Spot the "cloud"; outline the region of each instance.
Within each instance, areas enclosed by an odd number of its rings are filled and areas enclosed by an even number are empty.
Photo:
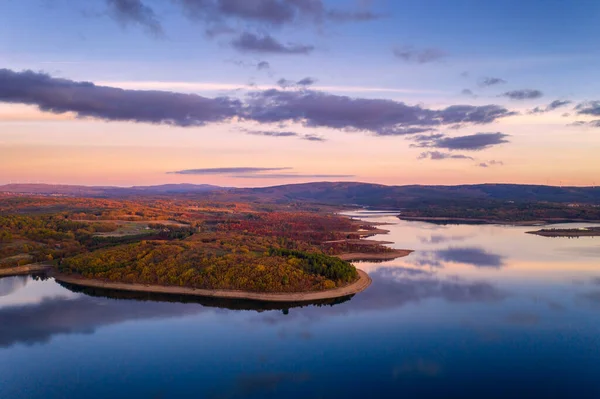
[[[462,95],[474,97],[475,95],[473,91],[469,89],[463,89],[461,92]]]
[[[422,64],[434,62],[438,61],[447,56],[447,54],[445,51],[435,48],[417,49],[412,46],[405,46],[393,49],[393,54],[398,58],[406,62]]]
[[[318,81],[315,79],[310,77],[306,77],[296,82],[296,85],[304,87],[310,86],[315,84]]]
[[[298,44],[283,44],[268,34],[265,34],[260,36],[250,32],[244,32],[239,37],[232,41],[232,46],[238,50],[244,52],[264,53],[285,54],[309,54],[314,50],[314,46]]]
[[[418,134],[444,126],[459,124],[485,124],[516,114],[499,105],[455,105],[440,109],[429,109],[419,105],[408,105],[402,102],[384,99],[356,98],[311,90],[299,90],[293,91],[272,89],[249,92],[243,99],[228,97],[207,98],[194,94],[186,94],[168,91],[123,89],[106,86],[98,86],[90,82],[77,82],[30,71],[16,72],[6,69],[0,69],[0,102],[34,105],[43,111],[58,114],[72,112],[78,117],[90,117],[110,121],[124,121],[189,127],[228,121],[234,119],[264,123],[296,122],[308,127],[324,127],[341,130],[370,132],[380,136]]]
[[[280,79],[276,82],[278,86],[282,88],[283,89],[291,88],[292,87],[302,89],[306,88],[316,83],[317,81],[316,79],[309,77],[307,77],[295,82],[294,81],[283,78]]]
[[[355,11],[326,8],[322,0],[174,0],[181,5],[188,16],[202,19],[208,22],[216,20],[231,19],[243,22],[264,24],[274,26],[307,22],[321,25],[324,21],[341,22],[357,22],[370,21],[381,17],[370,10],[361,10]]]
[[[290,173],[288,174],[254,174],[238,175],[232,176],[236,178],[257,179],[265,178],[266,179],[287,179],[312,178],[310,179],[318,178],[329,179],[346,178],[350,178],[355,177],[355,175],[341,174],[294,174]]]
[[[190,169],[175,171],[166,173],[171,174],[196,175],[205,175],[228,174],[254,174],[267,171],[277,171],[290,170],[293,168],[287,167],[275,167],[271,168],[265,167],[224,167],[220,168],[212,168]]]
[[[532,89],[524,89],[520,90],[516,90],[505,92],[501,96],[509,98],[515,100],[519,100],[536,99],[542,97],[543,93],[541,91]]]
[[[327,140],[324,137],[312,134],[306,134],[302,136],[303,139],[309,141],[323,142]]]
[[[42,111],[59,114],[71,112],[80,117],[91,117],[109,121],[125,121],[182,126],[201,126],[208,123],[221,122],[240,114],[241,104],[240,100],[222,97],[216,98],[208,98],[193,94],[186,94],[163,91],[128,90],[96,85],[90,82],[76,82],[65,79],[54,78],[46,74],[29,71],[16,72],[6,69],[0,69],[0,102],[36,105]]]
[[[298,134],[294,132],[284,131],[280,132],[274,131],[267,131],[247,130],[243,130],[247,133],[253,135],[265,136],[270,137],[295,137],[299,136]]]
[[[418,136],[415,138],[418,143],[411,146],[421,148],[439,148],[451,150],[460,150],[477,151],[489,148],[489,147],[510,142],[506,139],[509,135],[498,132],[495,133],[477,133],[472,135],[468,135],[455,137],[449,137],[442,135],[422,136]]]
[[[504,84],[508,82],[504,79],[492,77],[484,77],[479,81],[478,85],[482,87],[487,87],[496,85],[500,84]]]
[[[153,35],[158,36],[163,36],[164,34],[163,29],[154,12],[151,8],[143,4],[141,0],[106,0],[110,15],[123,25],[134,24],[140,25]]]
[[[353,12],[337,10],[329,10],[326,14],[327,19],[338,22],[360,22],[371,21],[376,20],[381,18],[381,16],[371,11],[359,11]]]
[[[453,154],[445,153],[437,151],[428,151],[430,152],[425,152],[421,153],[418,159],[444,160],[447,159],[464,159],[473,160],[473,158],[468,156],[457,154]]]
[[[259,63],[258,61],[257,67],[256,65],[257,70],[266,70],[270,69],[270,65],[269,62],[265,61],[260,61]]]
[[[579,126],[596,128],[600,128],[600,120],[594,120],[590,121],[575,121],[567,125],[568,126],[573,126],[577,127]]]
[[[456,105],[438,110],[427,109],[417,105],[412,106],[401,102],[384,99],[353,98],[310,90],[296,91],[284,91],[272,89],[250,93],[247,102],[247,118],[264,123],[274,123],[286,121],[300,122],[309,127],[325,127],[353,131],[368,131],[383,136],[421,133],[439,126],[459,123],[472,124],[482,124],[492,122],[503,117],[514,115],[515,113],[496,105],[473,106],[469,105]]]
[[[225,25],[216,25],[211,27],[210,27],[205,30],[205,34],[210,38],[214,38],[218,36],[234,34],[238,32],[235,29]]]
[[[286,131],[276,132],[278,131],[268,131],[256,130],[240,129],[240,130],[252,135],[264,136],[271,137],[297,137],[303,140],[311,141],[316,142],[323,142],[328,141],[323,137],[318,135],[312,134],[299,134],[294,132]]]
[[[501,161],[491,160],[490,161],[484,162],[479,163],[478,166],[483,168],[487,168],[491,166],[501,166],[505,164]]]
[[[589,102],[584,102],[577,105],[575,108],[578,114],[585,115],[600,116],[600,101],[587,101]]]
[[[535,114],[549,112],[554,110],[568,105],[572,103],[572,101],[568,100],[555,100],[549,104],[544,108],[538,106],[529,111],[530,114]]]
[[[295,84],[294,82],[287,79],[282,78],[277,81],[277,85],[282,88],[285,89],[294,86]]]

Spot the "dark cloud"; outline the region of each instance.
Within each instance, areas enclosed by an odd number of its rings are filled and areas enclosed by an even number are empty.
[[[493,85],[504,84],[508,82],[504,79],[492,77],[484,77],[478,82],[479,86],[484,87],[495,86]]]
[[[226,25],[216,25],[211,27],[210,27],[205,30],[205,34],[210,38],[214,38],[218,36],[229,35],[231,35],[237,33],[236,29],[230,27]]]
[[[536,107],[529,111],[530,114],[535,114],[549,112],[554,110],[568,105],[572,103],[572,101],[568,100],[555,100],[549,104],[545,107]]]
[[[406,62],[422,64],[438,61],[447,56],[446,52],[440,49],[432,48],[421,49],[417,49],[411,46],[406,46],[402,47],[398,47],[393,50],[394,56]]]
[[[268,171],[275,171],[290,170],[293,168],[287,167],[276,167],[272,168],[254,167],[224,167],[220,168],[212,168],[190,169],[183,170],[171,172],[167,172],[170,174],[198,175],[204,175],[227,174],[254,174],[263,172]]]
[[[328,141],[323,137],[318,135],[312,134],[299,134],[294,132],[286,131],[276,132],[278,131],[266,131],[256,130],[240,129],[249,134],[254,135],[272,137],[297,137],[303,140],[311,141],[316,142],[323,142]]]
[[[297,86],[306,87],[313,85],[316,83],[316,79],[310,77],[306,77],[296,82],[296,84]]]
[[[587,115],[600,116],[600,101],[587,101],[589,102],[584,102],[577,105],[575,108],[578,114],[585,115]]]
[[[462,94],[466,96],[469,96],[474,97],[475,95],[473,91],[469,89],[464,89],[461,91],[461,95]]]
[[[542,97],[543,93],[541,91],[532,89],[524,89],[520,90],[516,90],[505,92],[501,96],[507,97],[514,100],[519,100],[536,99]]]
[[[299,91],[283,91],[273,89],[259,92],[250,93],[247,106],[248,118],[262,123],[274,123],[287,121],[298,122],[310,127],[326,127],[354,131],[368,131],[380,135],[402,135],[420,133],[428,131],[437,126],[460,123],[481,124],[492,122],[500,118],[515,114],[497,105],[474,106],[468,105],[455,105],[439,110],[432,110],[391,100],[377,99],[355,98],[309,90]]]
[[[473,158],[468,156],[457,154],[453,154],[445,153],[437,151],[431,151],[427,152],[424,152],[420,154],[419,159],[443,160],[448,159],[462,159],[473,160]]]
[[[320,24],[326,21],[339,22],[353,22],[370,21],[381,17],[370,10],[360,10],[356,11],[333,9],[328,9],[322,0],[174,0],[182,6],[187,15],[208,21],[232,19],[249,23],[256,23],[274,26],[281,26],[286,24],[301,23],[306,22]]]
[[[593,120],[591,121],[574,121],[566,126],[585,127],[600,128],[600,120]]]
[[[494,133],[477,133],[472,135],[468,135],[455,137],[448,137],[443,135],[419,136],[415,138],[418,143],[413,145],[413,147],[424,148],[439,148],[451,150],[461,150],[476,151],[486,149],[492,146],[510,142],[506,139],[509,135],[498,132]]]
[[[308,141],[323,142],[327,140],[323,137],[318,135],[310,134],[306,134],[302,136],[303,139]]]
[[[566,106],[572,103],[572,101],[568,100],[556,100],[552,102],[546,107],[547,112],[548,111],[549,111],[557,109],[561,107]]]
[[[142,0],[106,0],[109,10],[109,14],[115,18],[120,23],[124,25],[135,24],[144,27],[147,31],[156,36],[161,36],[164,34],[163,29],[153,9],[142,3]]]
[[[292,81],[287,79],[282,78],[277,81],[277,85],[282,88],[285,89],[291,87],[292,87],[296,84]]]
[[[504,266],[504,257],[496,254],[490,253],[483,249],[475,247],[455,248],[451,248],[435,251],[435,254],[441,261],[467,264],[482,268],[488,267],[493,268],[499,268]]]
[[[265,61],[260,61],[259,63],[258,61],[257,67],[256,65],[257,70],[266,70],[270,69],[270,65],[269,62]]]
[[[258,179],[264,178],[271,179],[287,179],[310,178],[336,179],[339,178],[350,178],[355,177],[355,175],[335,174],[291,174],[252,174],[240,175],[232,176],[237,178]]]
[[[371,11],[359,11],[353,12],[338,10],[329,10],[326,14],[327,19],[338,22],[364,22],[376,20],[381,18],[381,16]]]
[[[491,166],[501,166],[505,164],[501,161],[491,160],[490,161],[479,163],[478,166],[483,168],[487,168]]]
[[[40,110],[59,114],[73,112],[79,117],[91,117],[109,121],[125,121],[182,126],[200,126],[208,123],[221,122],[240,115],[242,103],[238,100],[229,98],[208,98],[193,94],[186,94],[163,91],[125,90],[111,87],[97,86],[90,82],[76,82],[65,79],[53,78],[46,74],[29,71],[16,72],[6,69],[0,69],[0,102],[29,104],[37,106]]]
[[[489,123],[516,114],[498,105],[473,106],[469,105],[455,105],[440,109],[428,109],[418,105],[408,105],[402,102],[384,99],[353,98],[311,90],[270,90],[249,92],[243,101],[232,97],[207,98],[194,94],[186,94],[164,91],[130,90],[101,86],[88,82],[77,82],[30,71],[16,72],[6,69],[0,69],[0,102],[34,105],[44,112],[61,113],[73,112],[77,117],[91,117],[109,121],[124,121],[172,125],[186,127],[222,122],[235,118],[263,123],[280,123],[295,122],[310,127],[323,127],[351,131],[365,131],[380,135],[409,135],[422,133],[444,126]],[[478,136],[479,140],[491,139],[488,133]],[[459,140],[453,139],[440,139],[440,145],[446,144],[445,140]],[[495,140],[502,142],[502,135]],[[492,140],[488,145],[496,144]]]
[[[298,44],[283,44],[268,34],[259,35],[249,32],[244,32],[239,37],[232,41],[232,46],[238,50],[244,52],[264,53],[285,54],[309,54],[314,50],[314,46]]]
[[[300,136],[298,134],[294,132],[284,131],[280,132],[274,131],[266,131],[248,130],[244,130],[247,134],[255,135],[273,137],[296,137]]]

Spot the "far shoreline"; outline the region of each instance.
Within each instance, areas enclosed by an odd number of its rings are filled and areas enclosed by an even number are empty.
[[[549,224],[576,223],[600,223],[600,220],[593,220],[571,219],[564,218],[546,219],[523,221],[497,220],[492,219],[472,218],[439,217],[403,216],[399,214],[398,219],[405,221],[415,221],[432,223],[437,224],[493,224],[500,225],[523,226],[541,226]]]
[[[328,290],[316,291],[281,293],[269,293],[229,290],[221,290],[199,289],[187,287],[135,284],[112,282],[108,282],[95,279],[91,279],[70,275],[64,275],[57,273],[51,273],[51,276],[57,281],[84,287],[108,289],[122,291],[167,294],[184,295],[211,298],[250,300],[266,302],[308,302],[343,297],[356,294],[363,291],[371,285],[372,281],[368,274],[360,269],[356,269],[359,276],[358,280],[345,286]]]

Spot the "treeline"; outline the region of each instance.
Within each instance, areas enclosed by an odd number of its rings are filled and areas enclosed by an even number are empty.
[[[224,289],[265,292],[291,292],[327,289],[348,283],[358,276],[354,267],[348,263],[322,254],[282,249],[269,249],[261,246],[250,251],[251,243],[246,242],[243,246],[247,249],[241,248],[234,252],[228,251],[227,246],[240,246],[238,244],[221,240],[208,245],[194,241],[153,242],[147,241],[103,249],[66,259],[59,266],[61,273],[78,274],[84,277],[119,282],[147,284],[172,285],[210,289]]]
[[[278,256],[287,257],[290,259],[297,259],[301,260],[299,263],[304,270],[310,273],[322,276],[334,281],[349,282],[355,280],[358,276],[356,268],[349,263],[337,258],[318,253],[309,253],[300,251],[281,248],[271,248],[269,252],[269,256]]]

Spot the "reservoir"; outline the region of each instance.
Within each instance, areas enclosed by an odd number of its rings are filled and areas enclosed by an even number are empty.
[[[204,300],[81,289],[35,275],[0,279],[0,398],[322,398],[451,398],[504,398],[509,397],[600,398],[600,238],[549,238],[524,233],[533,227],[498,225],[445,225],[402,221],[387,212],[353,212],[352,216],[385,224],[390,233],[375,238],[390,241],[394,248],[416,250],[409,256],[392,261],[355,263],[374,280],[364,292],[346,298],[314,304],[270,304],[239,301]],[[592,224],[563,224],[543,227],[574,228]]]

